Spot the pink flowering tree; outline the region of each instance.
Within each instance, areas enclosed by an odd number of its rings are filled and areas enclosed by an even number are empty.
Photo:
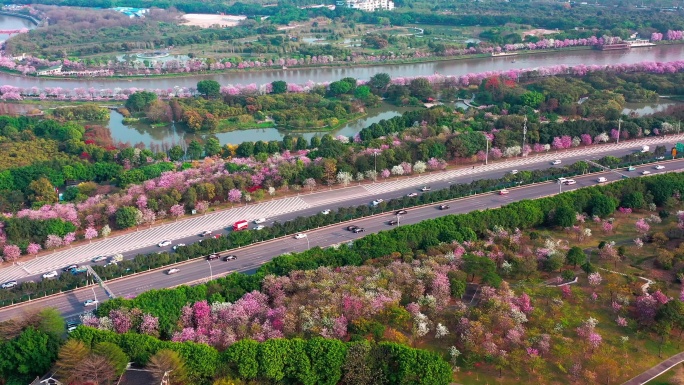
[[[63,239],[63,245],[66,246],[70,245],[72,243],[76,240],[76,234],[73,232],[69,232],[71,233],[66,234]]]
[[[84,238],[92,242],[92,239],[97,237],[99,235],[98,234],[97,230],[93,227],[87,227],[84,233]]]
[[[600,273],[596,272],[589,274],[588,279],[590,285],[595,287],[601,284],[602,280]]]
[[[62,246],[62,238],[57,235],[51,234],[47,236],[45,243],[45,248],[49,250],[53,248],[53,250]]]
[[[228,199],[232,204],[237,203],[239,203],[242,197],[242,193],[240,190],[236,189],[231,189],[228,194]]]
[[[650,229],[650,225],[646,222],[644,218],[640,218],[640,219],[636,221],[635,226],[638,233],[643,236],[643,235],[647,234]]]
[[[29,245],[27,247],[27,253],[30,255],[36,255],[37,257],[38,252],[42,249],[41,245],[36,243],[29,243]]]
[[[181,217],[185,214],[185,209],[184,205],[180,204],[176,204],[171,207],[169,211],[170,215],[174,217],[176,220]]]
[[[198,201],[195,205],[195,210],[201,214],[203,214],[208,210],[209,206],[209,202],[205,201]]]
[[[10,261],[13,263],[18,259],[21,254],[21,251],[19,247],[15,245],[7,244],[3,247],[3,257],[5,261]]]

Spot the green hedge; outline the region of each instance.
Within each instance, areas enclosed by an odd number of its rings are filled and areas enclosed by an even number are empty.
[[[412,348],[404,345],[386,342],[375,344],[366,341],[345,343],[335,339],[313,338],[306,340],[297,338],[289,339],[273,339],[260,343],[250,340],[240,340],[221,353],[207,345],[190,342],[179,343],[160,340],[151,336],[132,333],[121,334],[80,326],[70,336],[92,347],[101,342],[110,342],[120,346],[135,364],[144,365],[158,350],[167,349],[177,351],[184,360],[194,383],[208,383],[217,375],[247,381],[256,379],[276,383],[295,383],[307,385],[334,385],[339,383],[345,374],[344,368],[347,361],[364,362],[374,374],[379,374],[387,380],[385,385],[402,384],[446,385],[452,381],[451,367],[436,353]]]

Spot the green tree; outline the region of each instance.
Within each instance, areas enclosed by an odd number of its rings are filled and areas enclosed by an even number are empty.
[[[409,85],[409,88],[411,95],[421,100],[425,100],[426,98],[430,97],[434,94],[434,90],[428,79],[424,78],[417,78],[413,79]]]
[[[636,209],[640,209],[644,207],[646,203],[642,192],[638,191],[630,191],[624,195],[621,201],[621,205],[624,207]]]
[[[230,346],[226,352],[226,355],[231,366],[233,366],[240,379],[247,380],[255,379],[259,374],[259,366],[258,357],[259,343],[253,340],[243,339]]]
[[[178,161],[182,159],[185,154],[184,150],[178,145],[174,145],[176,146],[171,147],[168,152],[169,158],[172,161]]]
[[[533,91],[528,91],[521,95],[520,97],[523,104],[524,105],[534,108],[538,108],[544,100],[544,96],[541,92]]]
[[[616,199],[612,197],[608,196],[604,194],[594,194],[591,198],[589,204],[591,208],[592,215],[595,215],[601,217],[605,217],[610,215],[614,213],[617,208],[618,203]]]
[[[285,81],[279,80],[278,81],[274,81],[271,83],[272,87],[272,93],[275,94],[283,94],[287,92],[287,84]]]
[[[218,139],[212,137],[212,138],[207,139],[204,150],[206,155],[208,156],[212,156],[219,155],[221,152],[222,148],[220,143]]]
[[[115,213],[115,220],[116,224],[119,229],[125,229],[133,227],[137,225],[138,214],[138,210],[136,208],[129,206],[119,207]]]
[[[53,336],[58,337],[62,335],[65,329],[65,323],[64,319],[61,315],[58,310],[52,307],[48,307],[41,310],[38,314],[40,322],[38,326],[38,330]]]
[[[58,359],[56,363],[57,373],[61,379],[66,380],[64,383],[70,383],[75,380],[75,370],[79,365],[90,353],[90,349],[81,341],[74,339],[70,339],[59,349]]]
[[[378,73],[370,78],[367,84],[370,86],[374,93],[381,95],[389,85],[391,81],[391,77],[386,73]]]
[[[560,227],[564,228],[573,226],[576,221],[576,211],[570,206],[565,204],[556,208],[553,219],[553,224]]]
[[[467,255],[463,257],[463,265],[462,270],[469,275],[471,275],[473,280],[476,276],[483,276],[489,273],[495,273],[496,268],[495,262],[490,259],[486,257],[481,257],[473,255]]]
[[[177,352],[167,349],[161,349],[154,354],[150,359],[147,367],[154,375],[157,380],[160,381],[168,374],[169,385],[183,385],[188,383],[188,374],[185,362]]]
[[[355,99],[356,98],[361,100],[365,100],[371,95],[371,91],[369,86],[364,85],[357,88],[354,92]]]
[[[348,82],[340,81],[336,81],[329,84],[329,91],[332,96],[338,96],[347,93],[351,91],[352,87]]]
[[[189,158],[192,159],[198,159],[202,156],[203,148],[199,142],[194,139],[189,143],[188,147],[187,152]]]
[[[42,375],[47,372],[56,358],[59,348],[59,344],[58,339],[51,337],[47,334],[30,327],[22,332],[16,339],[4,343],[0,345],[0,376],[6,379],[11,378],[18,378]]]
[[[566,256],[566,263],[573,265],[575,268],[579,265],[583,265],[586,261],[586,255],[583,249],[577,246],[573,246],[568,252]]]
[[[54,186],[46,177],[41,177],[29,183],[29,197],[31,201],[35,202],[52,203],[56,203],[58,199],[57,193]]]
[[[220,85],[217,81],[211,80],[202,80],[197,83],[197,91],[201,94],[208,98],[212,98],[220,96]]]
[[[155,93],[147,91],[139,91],[130,95],[126,101],[125,106],[130,111],[137,112],[144,111],[153,101],[157,100],[157,96]]]
[[[94,346],[93,351],[94,354],[104,357],[109,361],[116,375],[118,376],[122,375],[126,368],[129,361],[129,357],[125,354],[121,348],[115,344],[110,342],[100,342]]]
[[[245,158],[253,155],[254,153],[254,143],[249,141],[246,141],[241,143],[238,147],[236,151],[236,155],[240,157],[245,157]]]

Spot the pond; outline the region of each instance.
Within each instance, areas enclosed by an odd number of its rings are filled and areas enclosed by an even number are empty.
[[[664,111],[668,108],[682,103],[678,101],[665,98],[659,98],[659,100],[655,102],[643,103],[625,103],[622,113],[626,115],[635,114],[638,116],[643,116],[652,114]]]
[[[195,139],[203,141],[211,137],[217,138],[222,145],[229,144],[239,144],[246,141],[265,141],[280,140],[289,132],[274,128],[239,130],[229,132],[211,133],[190,133],[184,130],[180,125],[156,126],[151,126],[147,124],[124,124],[122,115],[115,111],[111,111],[110,119],[108,125],[114,142],[127,142],[133,145],[141,143],[148,147],[151,143],[160,143],[174,144],[182,141]],[[334,136],[340,135],[352,136],[374,123],[400,115],[404,112],[416,109],[415,107],[399,107],[384,103],[380,107],[368,109],[367,114],[361,118],[351,122],[333,131],[307,132],[289,133],[309,139],[314,136],[322,136],[328,133]]]

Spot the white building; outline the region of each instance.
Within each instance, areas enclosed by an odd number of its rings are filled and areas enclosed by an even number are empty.
[[[337,0],[336,3],[337,6],[343,6],[348,8],[357,9],[364,11],[372,12],[378,10],[392,10],[395,8],[393,0]]]

